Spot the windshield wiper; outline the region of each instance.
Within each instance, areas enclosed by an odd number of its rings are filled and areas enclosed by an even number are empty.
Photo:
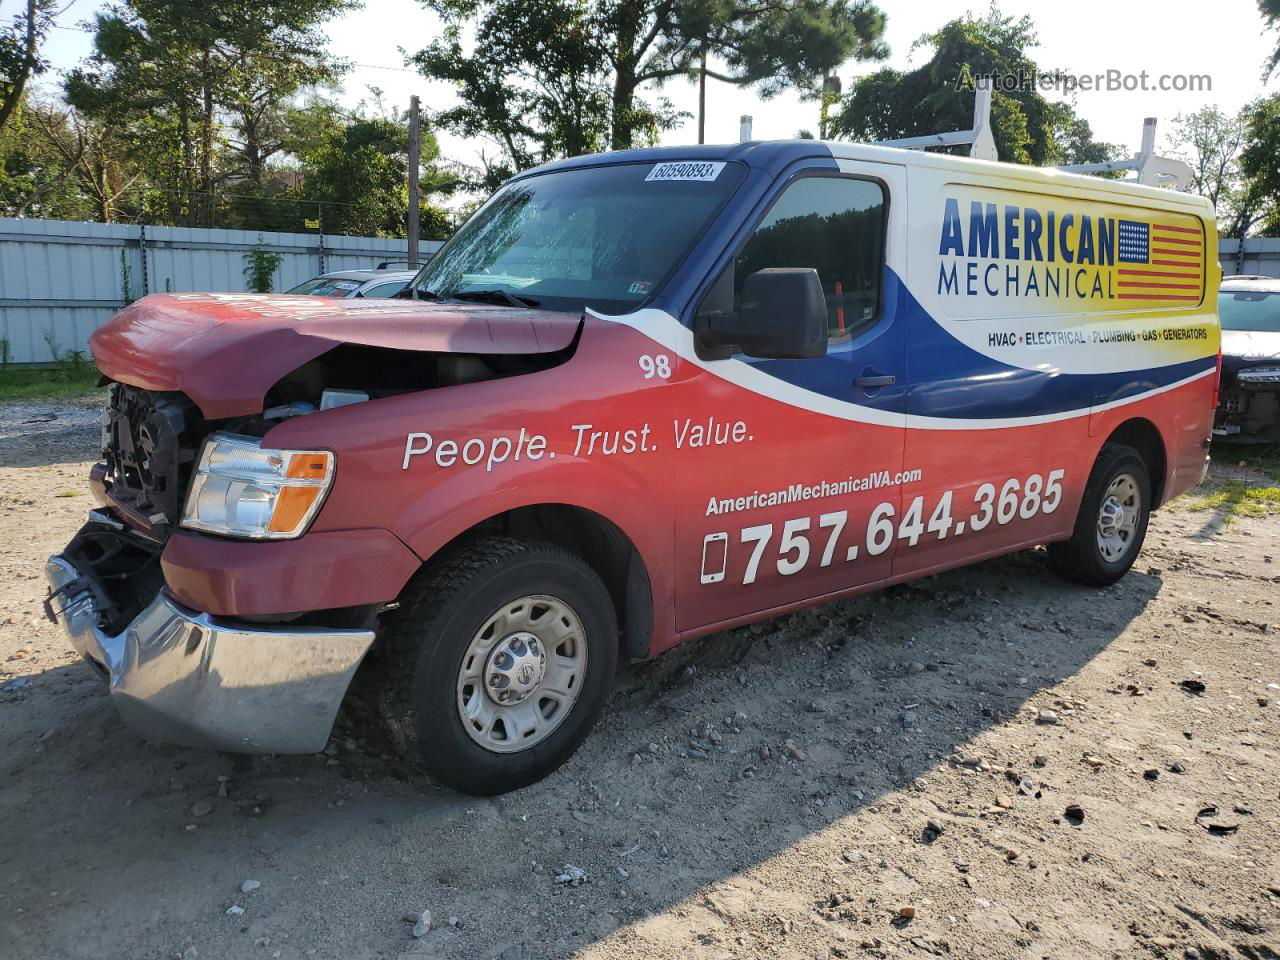
[[[485,290],[470,290],[452,293],[449,298],[456,300],[471,301],[499,304],[517,307],[536,307],[540,305],[540,301],[536,299],[513,294],[506,290],[497,288]]]
[[[417,298],[426,300],[435,301],[439,300],[442,298],[433,291],[425,288],[416,288],[415,291]]]

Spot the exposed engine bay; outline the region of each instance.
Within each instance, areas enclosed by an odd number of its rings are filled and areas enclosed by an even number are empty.
[[[280,420],[385,397],[523,375],[565,363],[577,347],[578,337],[562,350],[531,354],[480,354],[413,351],[345,343],[306,363],[277,381],[266,393],[261,412],[215,420],[206,419],[193,401],[175,391],[152,391],[121,383],[111,383],[103,417],[101,474],[112,498],[132,525],[160,543],[179,525],[196,460],[206,436],[217,430],[261,438]]]
[[[300,367],[277,382],[266,394],[263,418],[270,421],[332,408],[351,403],[431,389],[501,379],[545,370],[565,362],[577,346],[577,337],[569,346],[560,351],[531,354],[485,354],[417,352],[354,344],[340,345]]]

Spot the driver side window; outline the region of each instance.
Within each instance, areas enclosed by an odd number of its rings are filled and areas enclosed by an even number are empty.
[[[826,303],[828,342],[842,342],[870,327],[879,313],[884,262],[886,203],[885,190],[878,182],[844,177],[812,176],[798,179],[786,188],[706,298],[724,303],[732,283],[733,312],[740,311],[745,277],[767,268],[812,268],[817,271]]]

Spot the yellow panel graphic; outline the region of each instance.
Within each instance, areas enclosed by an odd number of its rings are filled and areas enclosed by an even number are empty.
[[[1016,312],[1037,314],[1160,307],[1195,307],[1205,299],[1206,243],[1202,222],[1190,215],[1111,203],[951,184],[943,191],[938,238],[937,296],[957,300],[962,315],[978,304],[984,317]],[[1010,302],[993,310],[993,300]]]

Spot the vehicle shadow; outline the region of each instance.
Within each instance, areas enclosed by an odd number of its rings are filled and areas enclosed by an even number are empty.
[[[740,883],[741,873],[829,830],[858,846],[846,818],[900,787],[928,789],[929,772],[986,730],[1015,719],[1039,690],[1077,672],[1111,643],[1160,591],[1160,578],[1136,571],[1108,591],[1068,586],[1047,571],[1042,552],[1027,552],[696,641],[649,662],[625,666],[603,721],[568,765],[542,783],[488,800],[459,796],[412,777],[344,714],[330,752],[317,756],[244,758],[149,744],[122,728],[86,665],[50,670],[20,692],[0,693],[0,887],[8,898],[7,947],[18,957],[78,956],[87,929],[102,956],[271,956],[365,957],[394,955],[472,958],[563,957],[612,935],[624,938],[651,917],[688,906],[695,894]],[[710,940],[686,946],[691,956],[731,956],[733,942],[707,907]],[[403,914],[430,909],[436,929],[415,942]],[[585,883],[557,882],[567,864],[585,870]],[[246,878],[262,882],[251,894],[237,891]],[[1010,758],[1021,774],[1028,758]]]

